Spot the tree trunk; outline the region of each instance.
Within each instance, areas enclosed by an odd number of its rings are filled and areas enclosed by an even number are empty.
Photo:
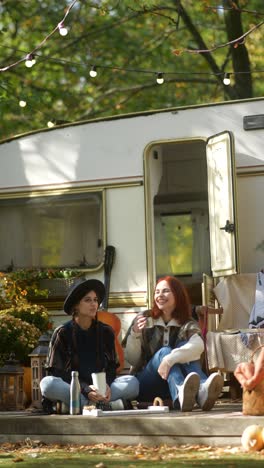
[[[250,98],[253,97],[252,80],[250,69],[250,63],[247,49],[244,42],[234,47],[234,45],[230,45],[234,74],[234,79],[235,83],[233,87],[238,99]],[[237,9],[233,8],[225,11],[225,22],[228,40],[231,41],[243,35],[243,30],[241,20],[241,12]],[[230,0],[224,0],[223,7],[230,8]],[[239,9],[239,0],[233,0],[233,2]],[[240,72],[247,72],[245,73],[238,73]]]
[[[203,39],[187,12],[184,8],[179,0],[173,0],[180,15],[185,25],[188,29],[191,34],[192,34],[193,38],[197,44],[198,49],[204,50],[208,48]],[[236,90],[231,86],[225,86],[223,83],[223,76],[220,69],[217,64],[213,57],[212,53],[208,52],[203,54],[204,57],[211,69],[215,74],[216,78],[221,86],[223,86],[226,94],[227,94],[230,100],[238,98]]]

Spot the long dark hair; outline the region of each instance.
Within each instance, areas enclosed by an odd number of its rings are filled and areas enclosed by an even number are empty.
[[[174,310],[172,313],[172,318],[175,318],[181,324],[186,323],[191,317],[191,307],[189,295],[186,288],[183,283],[176,278],[171,276],[166,276],[161,278],[157,281],[156,286],[162,281],[166,281],[168,284],[175,299],[176,305]],[[154,304],[151,310],[151,317],[156,318],[162,316],[162,311],[158,307],[154,300]]]
[[[98,318],[97,314],[99,307],[99,302],[98,305],[96,315],[92,322],[91,326],[96,326],[96,371],[98,372],[104,369],[105,366],[104,361],[105,358],[104,353],[104,348],[103,335]],[[74,353],[73,357],[75,366],[78,370],[79,362],[79,358],[77,348],[77,336],[76,338],[77,333],[76,320],[77,314],[76,307],[85,296],[91,291],[97,292],[92,289],[87,291],[85,291],[78,297],[79,301],[75,302],[71,309],[73,326],[73,333],[72,337],[73,341]]]

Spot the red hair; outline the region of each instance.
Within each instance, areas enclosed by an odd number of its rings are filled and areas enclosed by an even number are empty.
[[[174,310],[172,313],[172,318],[177,319],[181,325],[183,324],[191,318],[191,306],[189,296],[186,288],[183,283],[176,278],[171,276],[166,276],[161,278],[157,281],[156,286],[162,281],[166,281],[168,284],[175,299],[176,305]],[[151,317],[156,318],[162,316],[162,312],[154,301],[154,304],[151,311]]]

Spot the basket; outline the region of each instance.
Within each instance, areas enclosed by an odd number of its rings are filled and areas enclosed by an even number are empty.
[[[68,294],[71,287],[75,281],[76,281],[77,277],[73,277],[71,278],[62,278],[40,279],[39,282],[39,287],[42,289],[47,289],[49,292],[49,297],[64,297]]]
[[[253,390],[243,390],[243,402],[242,411],[244,415],[250,415],[259,416],[264,415],[264,379],[258,384],[257,384]],[[252,354],[251,358],[251,362],[253,362],[253,358],[255,354],[258,350],[264,346],[264,345],[261,345],[256,348]]]

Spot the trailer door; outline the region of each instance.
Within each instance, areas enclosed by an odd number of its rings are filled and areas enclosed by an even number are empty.
[[[235,185],[234,141],[233,136],[230,132],[226,131],[212,136],[207,140],[206,155],[207,159],[208,181],[209,214],[210,236],[211,264],[212,274],[214,277],[225,276],[238,273],[238,250],[237,225],[235,201],[236,196]]]

